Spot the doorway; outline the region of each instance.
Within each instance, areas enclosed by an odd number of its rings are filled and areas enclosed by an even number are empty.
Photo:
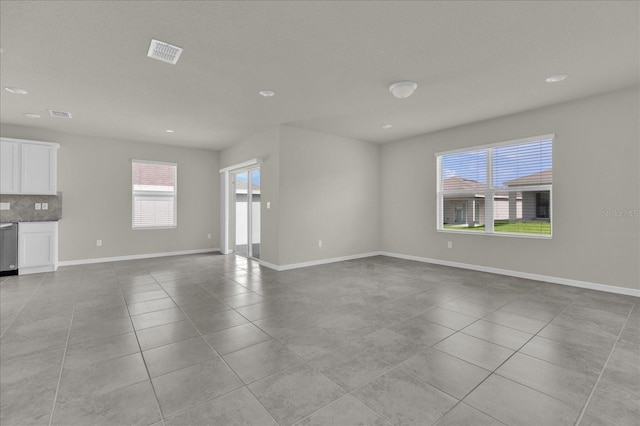
[[[231,180],[233,199],[232,203],[234,223],[233,228],[233,252],[239,255],[260,260],[260,237],[261,231],[260,227],[261,219],[260,215],[261,211],[261,175],[259,166],[253,168],[233,171],[231,175]]]

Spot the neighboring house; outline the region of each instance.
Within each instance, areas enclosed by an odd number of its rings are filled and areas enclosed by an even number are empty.
[[[449,192],[444,199],[443,208],[443,220],[445,225],[476,226],[480,226],[485,224],[485,193],[486,185],[474,180],[454,176],[443,180],[443,190]],[[509,195],[506,193],[502,194],[496,194],[494,198],[494,220],[509,220],[510,216],[510,211]],[[515,212],[520,218],[522,214],[522,196],[515,196],[514,200]],[[472,194],[468,193],[471,189],[479,192]],[[459,195],[455,195],[455,191],[462,191]]]
[[[529,190],[520,192],[521,196],[521,214],[509,214],[509,220],[540,221],[550,221],[550,216],[551,194],[549,190]],[[541,185],[552,185],[552,168],[546,170],[528,175],[509,181],[504,184],[511,190],[521,187],[533,187]],[[509,203],[510,211],[512,208],[513,204]]]

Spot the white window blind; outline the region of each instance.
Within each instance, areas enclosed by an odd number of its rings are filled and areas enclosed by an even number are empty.
[[[438,166],[437,191],[438,220],[437,229],[443,231],[551,237],[552,175],[552,154],[553,134],[537,137],[474,148],[436,154]]]
[[[177,164],[173,163],[155,162],[140,160],[132,160],[132,229],[172,228],[177,226]]]

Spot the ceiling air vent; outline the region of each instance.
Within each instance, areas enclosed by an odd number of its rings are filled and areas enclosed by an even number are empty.
[[[54,117],[70,119],[72,118],[72,114],[70,112],[54,110],[48,109],[50,116]]]
[[[149,48],[147,56],[151,58],[175,65],[177,62],[183,50],[182,48],[160,41],[153,39],[152,38]]]

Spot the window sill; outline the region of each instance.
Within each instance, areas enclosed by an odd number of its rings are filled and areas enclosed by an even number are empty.
[[[469,231],[461,230],[441,229],[437,229],[437,232],[442,233],[460,234],[469,235],[478,235],[491,236],[517,238],[539,239],[550,240],[552,239],[552,235],[533,234],[517,233],[508,233],[504,232],[494,233],[489,233],[482,231]]]

